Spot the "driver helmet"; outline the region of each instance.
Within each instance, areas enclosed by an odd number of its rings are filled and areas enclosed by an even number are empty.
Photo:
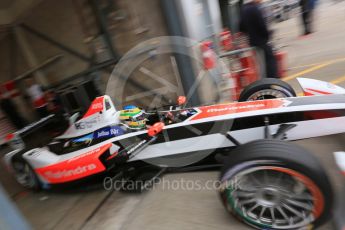
[[[144,111],[137,107],[133,105],[127,105],[129,106],[124,106],[123,110],[120,111],[120,120],[130,128],[135,129],[141,129],[146,127],[146,119]]]

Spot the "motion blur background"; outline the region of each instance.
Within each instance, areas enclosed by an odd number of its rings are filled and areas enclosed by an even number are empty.
[[[238,30],[240,1],[208,1],[204,0],[182,1],[160,1],[156,0],[144,1],[113,1],[109,0],[95,1],[84,0],[62,1],[17,0],[13,1],[1,0],[0,5],[1,12],[0,49],[0,78],[5,91],[11,95],[18,112],[30,123],[38,119],[26,90],[25,78],[35,77],[35,82],[47,90],[52,88],[59,98],[66,113],[71,114],[85,111],[93,98],[105,92],[107,81],[115,65],[126,52],[137,45],[149,39],[169,35],[189,37],[199,43],[211,39],[213,48],[220,56],[219,34],[226,28],[234,35]],[[302,31],[300,12],[297,0],[281,1],[263,1],[262,7],[265,12],[266,18],[273,32],[273,43],[276,48],[287,53],[284,61],[289,74],[304,65],[309,65],[338,58],[343,47],[341,17],[342,3],[337,7],[332,5],[334,1],[319,1],[315,16],[315,34],[308,40],[299,40],[298,37]],[[144,63],[150,71],[183,89],[186,94],[200,71],[201,66],[191,65],[190,60],[175,56],[175,66],[168,56],[163,55],[149,63]],[[133,94],[157,88],[157,82],[147,77],[149,72],[140,70],[132,74],[128,91]],[[198,104],[212,101],[212,90],[209,90],[211,96],[196,92],[191,99],[191,104]],[[153,94],[147,97],[134,102],[146,107],[152,100]],[[205,79],[205,84],[201,84],[201,90],[206,91],[208,83]],[[1,126],[9,128],[11,122],[4,121]],[[142,52],[146,55],[155,55],[152,51]],[[190,52],[200,51],[198,46]],[[172,98],[177,95],[167,95]],[[6,115],[0,115],[5,119]]]
[[[40,117],[36,113],[28,94],[26,79],[31,78],[46,92],[54,92],[54,100],[58,105],[62,121],[77,112],[84,113],[95,97],[104,94],[112,71],[127,52],[138,45],[135,55],[146,55],[149,59],[137,66],[125,82],[126,96],[141,95],[125,101],[145,107],[165,103],[165,100],[174,100],[178,94],[187,94],[200,73],[205,70],[202,61],[197,62],[189,57],[179,55],[173,52],[159,56],[155,51],[160,44],[153,41],[152,48],[145,50],[142,42],[162,36],[180,36],[192,39],[195,43],[187,47],[190,54],[202,60],[202,50],[200,44],[210,41],[213,52],[218,57],[227,52],[220,44],[221,39],[220,34],[225,30],[230,31],[233,36],[239,31],[239,20],[241,1],[232,0],[60,0],[0,0],[0,81],[2,98],[10,99],[19,114],[28,124],[39,121]],[[337,0],[319,0],[313,16],[314,33],[307,37],[300,37],[303,33],[301,13],[298,0],[266,0],[261,4],[273,36],[272,43],[275,49],[284,54],[282,79],[294,86],[297,92],[301,92],[296,83],[296,77],[308,77],[326,81],[345,86],[345,1]],[[106,207],[101,208],[100,203],[106,195],[106,191],[67,194],[35,193],[23,189],[14,182],[13,176],[6,173],[4,167],[0,163],[0,180],[11,198],[15,201],[32,226],[38,229],[90,229],[96,226],[116,226],[112,229],[136,229],[141,225],[148,222],[143,211],[150,201],[154,214],[166,220],[171,213],[182,218],[181,222],[167,221],[167,228],[172,228],[176,223],[184,229],[193,227],[193,222],[183,218],[180,213],[184,208],[178,204],[169,212],[160,212],[160,201],[167,199],[180,199],[186,192],[165,194],[155,191],[142,203],[142,197],[134,197],[121,194],[112,195]],[[190,105],[196,105],[216,102],[223,90],[228,93],[221,97],[226,100],[233,100],[234,88],[231,82],[215,90],[213,83],[218,81],[210,71],[206,71],[206,75],[198,88],[190,97]],[[336,174],[334,164],[331,158],[323,155],[324,152],[333,152],[334,146],[345,147],[337,143],[344,138],[341,134],[327,139],[327,144],[321,146],[318,141],[306,141],[301,144],[315,150],[330,170],[332,175]],[[203,212],[199,215],[206,216],[211,215],[213,219],[206,228],[229,228],[227,221],[213,194],[206,190],[196,198],[208,201],[203,206],[212,205],[217,206],[214,213]],[[19,130],[4,111],[0,111],[0,133],[1,143],[5,142],[6,134]],[[55,135],[45,125],[31,133],[30,140],[33,146],[41,144]],[[157,81],[157,76],[166,83],[174,85],[178,88],[178,92],[154,90],[162,86],[162,81]],[[234,75],[233,66],[224,60],[227,71]],[[126,215],[139,216],[137,221],[129,222]],[[247,228],[233,221],[233,225],[235,229]],[[204,178],[215,178],[216,174],[206,174]],[[192,217],[201,227],[204,221]],[[157,94],[165,96],[152,103]],[[256,62],[260,66],[260,56],[254,55]],[[159,230],[162,222],[158,221],[155,226]],[[42,138],[42,133],[49,133],[46,137]],[[115,224],[113,214],[118,217]],[[190,205],[197,205],[192,199]],[[124,104],[117,103],[118,109]],[[4,145],[0,151],[6,152]],[[137,60],[134,55],[133,64]],[[188,178],[194,178],[192,173]],[[258,73],[259,78],[264,76]]]

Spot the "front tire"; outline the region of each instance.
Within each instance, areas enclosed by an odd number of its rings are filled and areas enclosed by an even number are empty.
[[[15,177],[17,182],[24,187],[27,188],[34,190],[39,190],[41,187],[41,185],[38,179],[36,174],[30,165],[24,160],[15,160],[12,162],[12,166],[15,172]]]
[[[293,88],[287,83],[279,79],[269,78],[265,78],[254,82],[246,87],[245,88],[241,93],[239,98],[239,102],[248,101],[258,100],[271,99],[279,98],[296,97],[296,94]]]
[[[260,229],[297,229],[309,226],[319,226],[329,219],[333,201],[333,192],[329,181],[322,167],[316,159],[304,149],[290,143],[276,140],[260,140],[245,144],[233,150],[227,159],[221,173],[220,179],[221,183],[220,190],[220,195],[226,209],[231,213],[247,224]]]

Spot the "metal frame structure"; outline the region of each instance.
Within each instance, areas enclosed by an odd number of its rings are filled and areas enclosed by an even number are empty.
[[[166,21],[169,33],[172,36],[185,36],[185,35],[178,11],[177,4],[175,0],[160,0],[162,8]],[[193,87],[196,77],[194,72],[192,68],[191,69],[192,63],[190,58],[184,55],[176,53],[175,55],[176,63],[178,67],[181,78],[182,85],[186,93]],[[189,99],[188,106],[195,106],[200,104],[200,98],[197,91],[194,91]]]

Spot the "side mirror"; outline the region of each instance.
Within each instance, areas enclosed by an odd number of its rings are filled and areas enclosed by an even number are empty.
[[[158,122],[156,123],[152,126],[149,128],[148,129],[148,135],[151,137],[155,136],[161,132],[162,132],[162,131],[164,127],[164,123],[162,122]]]
[[[180,106],[186,103],[186,97],[184,96],[179,96],[177,100],[177,104]]]

